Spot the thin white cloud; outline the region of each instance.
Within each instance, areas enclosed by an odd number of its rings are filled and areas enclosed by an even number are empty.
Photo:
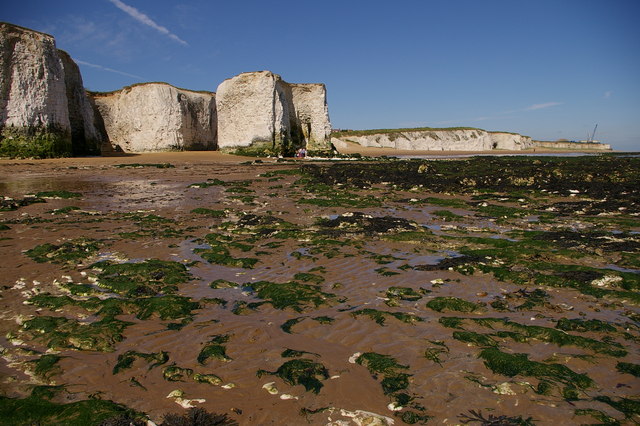
[[[536,104],[532,105],[526,108],[525,110],[535,110],[547,108],[555,106],[560,105],[563,103],[561,102],[546,102],[548,103]]]
[[[115,73],[126,76],[134,78],[141,80],[144,80],[144,78],[140,76],[128,73],[99,65],[90,63],[80,60],[75,59],[75,62],[78,64],[95,68],[105,71]]]
[[[612,93],[612,91],[606,91],[603,95],[604,99],[609,99],[611,97]]]
[[[119,0],[108,0],[113,4],[120,9],[137,21],[154,29],[183,45],[188,46],[188,43],[180,38],[176,35],[171,32],[165,27],[158,24],[146,15],[135,8],[126,4]]]

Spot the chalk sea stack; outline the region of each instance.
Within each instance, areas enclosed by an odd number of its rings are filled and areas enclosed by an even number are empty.
[[[331,127],[326,99],[326,90],[324,84],[291,84],[284,81],[279,75],[266,71],[244,73],[222,82],[217,88],[218,128],[218,144],[221,149],[269,150],[277,153],[292,154],[296,149],[305,147],[309,150],[329,150]]]
[[[111,145],[127,152],[182,150],[213,150],[217,148],[216,139],[217,127],[215,93],[209,92],[197,92],[177,88],[165,83],[145,83],[123,88],[115,92],[91,94],[103,120]]]

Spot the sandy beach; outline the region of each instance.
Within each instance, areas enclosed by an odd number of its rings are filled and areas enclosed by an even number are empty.
[[[460,177],[439,164],[405,169],[396,162],[332,162],[259,160],[211,152],[183,152],[41,160],[0,160],[0,195],[6,197],[0,215],[0,253],[2,270],[0,383],[5,397],[26,398],[35,386],[64,385],[51,401],[62,405],[95,398],[124,405],[159,423],[165,413],[183,413],[189,405],[228,415],[240,424],[399,424],[458,424],[470,419],[480,423],[492,416],[541,424],[592,424],[600,415],[630,423],[639,421],[638,413],[619,404],[637,404],[638,378],[624,369],[627,364],[638,370],[638,239],[637,196],[612,193],[606,206],[598,193],[610,187],[590,185],[574,163],[511,163],[496,158],[488,165],[507,186],[497,187],[481,176],[481,163],[462,160],[461,170],[480,170]],[[593,170],[637,171],[637,161],[613,159],[621,163],[593,165]],[[359,149],[360,154],[375,156],[404,155],[399,151]],[[565,187],[544,179],[554,171],[565,174]],[[531,178],[519,174],[517,164],[535,167]],[[400,171],[415,180],[399,181]],[[618,187],[634,186],[622,177]],[[500,368],[514,362],[509,372]]]

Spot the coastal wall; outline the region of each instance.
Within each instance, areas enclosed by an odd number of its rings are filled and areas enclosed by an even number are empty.
[[[0,155],[4,155],[19,152],[32,156],[71,155],[71,130],[63,64],[52,36],[6,23],[0,23]]]
[[[326,90],[323,84],[288,84],[279,75],[266,71],[244,73],[224,81],[218,86],[216,99],[218,118],[218,147],[230,150],[240,148],[284,154],[292,154],[296,149],[304,147],[315,150],[330,150],[330,124],[326,99]]]
[[[595,142],[583,142],[561,141],[534,141],[534,147],[537,148],[551,149],[570,150],[612,150],[611,145]]]
[[[358,132],[340,132],[333,136],[334,143],[347,142],[353,142],[365,147],[391,148],[401,150],[450,151],[472,151],[505,150],[521,150],[531,148],[533,144],[531,138],[517,134],[500,132],[489,132],[479,129],[405,129],[397,131],[387,130],[378,133],[374,131]]]
[[[92,98],[103,120],[110,144],[122,150],[134,152],[177,150],[211,150],[216,149],[217,124],[215,94],[210,92],[196,92],[177,88],[165,83],[146,83],[124,88],[115,92],[103,93],[93,93]]]

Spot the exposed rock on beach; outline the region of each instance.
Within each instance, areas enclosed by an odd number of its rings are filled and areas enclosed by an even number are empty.
[[[222,82],[218,88],[217,97],[219,128],[218,145],[222,148],[252,147],[256,149],[268,149],[290,153],[301,147],[316,150],[330,150],[330,136],[331,128],[326,100],[326,90],[323,84],[288,84],[279,75],[266,71],[245,73]]]
[[[217,127],[215,94],[210,92],[197,92],[177,88],[165,83],[147,83],[124,88],[114,92],[93,94],[93,98],[102,117],[111,144],[125,151],[139,152],[144,151],[181,150],[216,150],[216,139]]]

